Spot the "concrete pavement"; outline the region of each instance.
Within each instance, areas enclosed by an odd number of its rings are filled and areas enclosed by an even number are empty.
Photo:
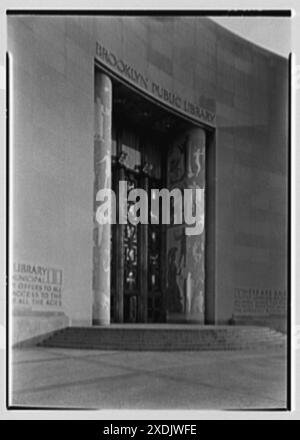
[[[18,406],[115,409],[284,409],[286,405],[286,366],[285,353],[281,350],[264,352],[242,351],[169,352],[139,352],[83,350],[46,348],[13,349],[11,404]]]

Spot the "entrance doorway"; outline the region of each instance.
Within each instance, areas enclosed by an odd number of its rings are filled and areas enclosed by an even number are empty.
[[[149,219],[148,224],[140,224],[135,225],[129,222],[125,224],[117,224],[112,226],[111,273],[111,322],[117,322],[133,323],[140,322],[164,322],[165,318],[163,291],[163,242],[162,238],[164,227],[158,219],[158,224],[151,224],[151,189],[161,189],[163,185],[162,167],[163,161],[163,148],[161,141],[157,135],[146,131],[143,133],[129,126],[124,127],[116,124],[113,128],[113,140],[115,156],[112,167],[112,187],[115,193],[118,194],[120,181],[126,181],[127,195],[131,191],[138,188],[145,190],[148,195],[148,207]],[[127,212],[130,212],[135,202],[127,201]]]
[[[205,130],[155,104],[118,81],[112,81],[113,101],[112,110],[111,141],[108,146],[111,157],[111,187],[119,201],[119,181],[127,182],[127,193],[138,187],[148,193],[148,224],[133,224],[127,221],[110,225],[111,234],[105,235],[111,238],[111,251],[103,255],[111,255],[110,267],[106,263],[105,270],[109,275],[110,282],[103,286],[109,294],[109,300],[104,303],[102,290],[99,305],[111,304],[106,309],[110,314],[110,322],[119,323],[204,322],[205,306],[205,233],[202,227],[197,236],[186,236],[186,223],[163,225],[159,218],[157,223],[150,221],[154,214],[151,210],[151,197],[157,197],[150,190],[166,188],[170,191],[177,190],[183,195],[186,189],[204,189],[206,178],[205,174],[206,134]],[[201,209],[200,222],[204,226],[205,209],[204,196],[201,195]],[[126,212],[132,209],[131,202],[127,200]],[[116,206],[116,218],[119,219],[119,202]],[[196,207],[194,198],[191,206],[194,213]],[[98,264],[97,255],[96,251],[94,269]],[[162,213],[161,198],[159,213]],[[99,281],[95,275],[95,283]]]

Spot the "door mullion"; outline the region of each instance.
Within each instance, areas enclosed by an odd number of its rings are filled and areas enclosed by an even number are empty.
[[[139,292],[138,309],[139,322],[147,322],[148,308],[148,224],[139,224],[139,238],[138,242],[139,252]],[[142,175],[140,180],[141,186],[146,192],[148,195],[149,183],[149,179],[147,175]]]
[[[124,322],[124,264],[124,229],[125,225],[121,224],[117,220],[116,229],[116,249],[115,247],[116,263],[115,273],[116,281],[116,318],[117,322],[122,323]],[[125,181],[125,171],[123,167],[117,166],[117,181]],[[117,199],[119,201],[119,192],[118,185],[116,185]],[[119,208],[117,202],[117,219],[119,216]]]

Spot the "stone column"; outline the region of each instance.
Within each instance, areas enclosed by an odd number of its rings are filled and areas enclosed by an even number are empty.
[[[204,322],[205,256],[205,231],[191,236],[186,235],[186,225],[167,225],[167,287],[166,291],[167,303],[167,321]],[[194,127],[175,138],[168,153],[168,189],[180,188],[181,190],[188,189],[205,189],[205,149],[206,138],[204,129]],[[204,199],[201,199],[201,219],[204,223],[205,210]]]
[[[185,314],[188,321],[204,323],[205,311],[205,227],[204,223],[205,219],[205,200],[204,193],[202,193],[201,201],[199,201],[201,215],[201,219],[200,223],[203,228],[202,232],[196,235],[191,235],[186,237],[186,274],[185,285],[186,289],[185,296]],[[204,130],[200,128],[193,128],[188,133],[187,150],[188,158],[188,166],[185,187],[193,189],[201,189],[205,190],[206,184],[206,134]]]
[[[101,189],[111,189],[111,138],[112,116],[112,84],[110,78],[101,72],[95,71],[95,122],[94,145],[94,240],[93,265],[93,291],[94,295],[93,308],[93,325],[108,325],[110,322],[110,282],[111,272],[110,268],[111,238],[111,224],[99,225],[95,216],[98,205],[96,201],[96,194]]]

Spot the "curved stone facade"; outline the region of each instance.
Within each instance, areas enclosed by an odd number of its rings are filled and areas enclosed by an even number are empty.
[[[100,72],[107,82],[120,83],[144,100],[183,121],[205,137],[206,176],[201,184],[206,186],[205,240],[199,243],[186,242],[188,257],[184,282],[188,293],[197,283],[198,306],[187,299],[185,309],[192,310],[195,306],[201,322],[220,324],[251,321],[284,328],[287,301],[288,151],[288,61],[240,38],[206,18],[195,17],[71,16],[8,16],[8,49],[10,56],[10,77],[13,89],[12,115],[13,121],[12,165],[13,169],[13,231],[12,256],[16,264],[30,264],[56,268],[63,273],[62,304],[54,308],[43,300],[52,300],[48,284],[41,280],[40,291],[46,295],[41,303],[34,302],[32,285],[23,290],[23,296],[14,294],[16,287],[11,286],[11,309],[18,319],[23,310],[31,314],[62,312],[68,317],[70,325],[90,325],[93,320],[93,304],[95,323],[109,323],[108,315],[103,316],[104,304],[98,293],[104,278],[100,268],[93,287],[93,270],[95,262],[104,258],[96,245],[98,230],[93,228],[95,179],[95,152],[114,148],[110,139],[103,145],[95,136],[95,72]],[[205,267],[198,273],[191,258],[202,247],[205,252]],[[105,252],[109,255],[109,233],[106,237]],[[105,184],[102,173],[96,188]],[[23,339],[31,338],[29,325]],[[105,288],[108,292],[111,279],[107,278]]]

